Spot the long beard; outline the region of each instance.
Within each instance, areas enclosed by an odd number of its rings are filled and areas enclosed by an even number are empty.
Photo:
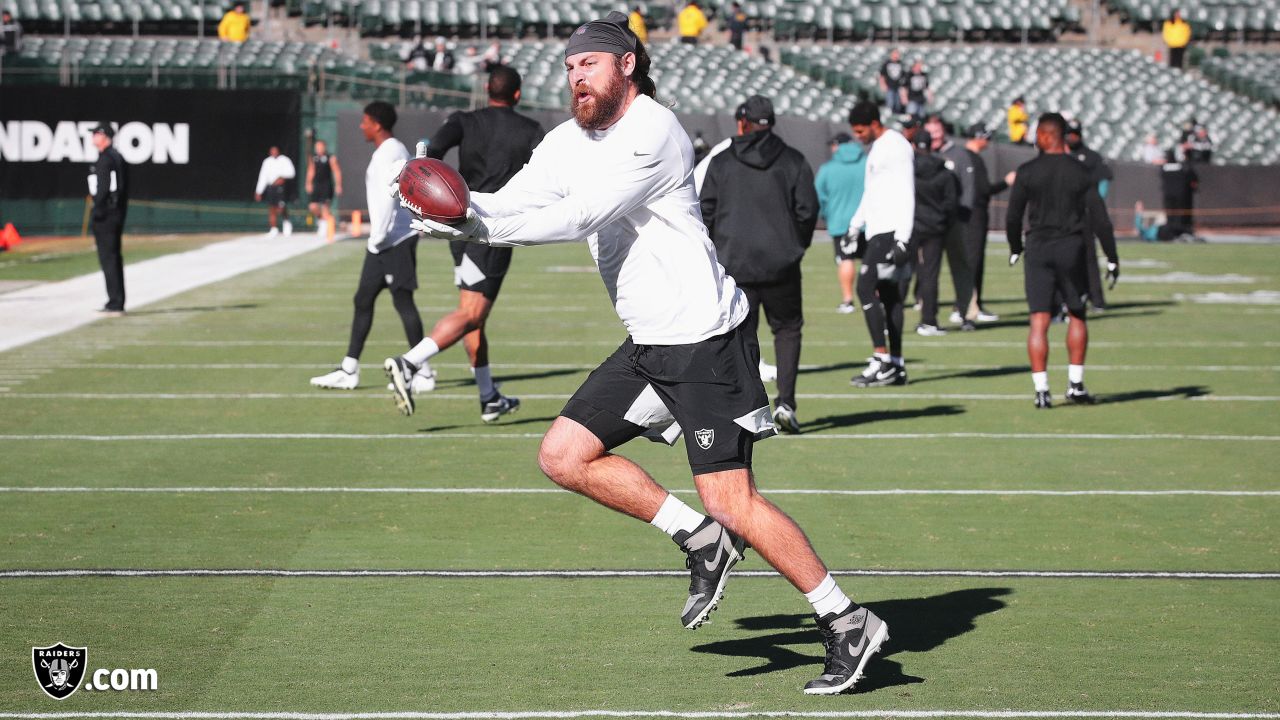
[[[569,100],[571,113],[579,126],[585,130],[601,130],[606,128],[622,106],[626,96],[626,90],[621,69],[617,68],[604,90],[598,93],[593,90],[587,90],[592,99],[583,105],[576,101],[576,93],[572,93]]]

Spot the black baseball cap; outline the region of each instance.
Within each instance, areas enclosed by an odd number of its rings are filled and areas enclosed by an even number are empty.
[[[844,144],[853,141],[853,137],[848,133],[844,132],[840,132],[831,138],[830,144]]]
[[[1082,123],[1077,119],[1072,119],[1067,122],[1065,133],[1067,135],[1078,135],[1082,137]]]
[[[977,139],[990,139],[992,135],[991,131],[982,123],[975,123],[967,128],[965,132],[966,137]]]
[[[914,135],[912,139],[912,145],[916,148],[928,152],[932,150],[932,144],[933,140],[932,136],[929,132],[921,130]]]
[[[92,132],[93,134],[100,133],[104,134],[109,138],[114,138],[115,131],[110,122],[102,121],[104,122],[99,122],[97,126],[93,128]]]
[[[773,104],[769,98],[759,95],[752,95],[736,109],[734,116],[736,120],[745,120],[752,123],[764,126],[772,126],[775,122],[775,116]]]

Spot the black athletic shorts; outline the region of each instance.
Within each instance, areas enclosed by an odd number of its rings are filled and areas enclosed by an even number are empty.
[[[262,194],[263,202],[269,206],[284,207],[287,205],[286,191],[286,185],[268,185]]]
[[[328,183],[313,183],[313,191],[310,196],[309,203],[327,204],[332,201],[334,194],[334,189],[332,185]]]
[[[450,250],[454,260],[455,285],[460,289],[478,292],[491,301],[495,301],[511,262],[512,247],[495,247],[463,241],[450,241]]]
[[[1030,313],[1057,312],[1058,308],[1054,306],[1055,290],[1060,293],[1071,314],[1083,317],[1089,289],[1085,246],[1083,240],[1076,238],[1066,238],[1026,247],[1024,258],[1024,274],[1025,290]]]
[[[410,238],[390,248],[385,249],[378,253],[366,252],[360,280],[360,288],[383,287],[393,290],[416,290],[418,286],[416,271],[416,254],[417,238]]]
[[[629,338],[596,369],[568,402],[560,414],[581,424],[599,438],[608,451],[644,433],[644,419],[656,395],[682,428],[690,466],[694,475],[751,467],[752,443],[775,434],[767,395],[759,377],[758,352],[753,354],[741,332],[736,330],[689,345],[637,345]]]

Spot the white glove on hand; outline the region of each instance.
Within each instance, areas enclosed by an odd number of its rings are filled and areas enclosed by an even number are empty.
[[[473,208],[469,208],[465,220],[457,225],[448,225],[427,219],[417,218],[411,221],[410,227],[431,239],[452,241],[459,240],[489,245],[489,237],[488,228],[477,214]]]
[[[1011,253],[1009,257],[1009,266],[1012,267],[1016,265],[1021,257],[1021,253]]]
[[[399,185],[399,180],[407,161],[399,160],[394,163],[392,167],[393,171],[392,177],[388,187],[389,194],[393,199],[400,200]]]
[[[427,156],[429,141],[424,139],[417,142],[415,150],[415,158],[423,158]]]

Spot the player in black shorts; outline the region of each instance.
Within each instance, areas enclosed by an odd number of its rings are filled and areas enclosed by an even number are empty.
[[[1085,305],[1089,295],[1085,245],[1097,236],[1108,259],[1107,276],[1113,286],[1119,275],[1119,262],[1113,230],[1090,170],[1069,154],[1065,141],[1066,121],[1057,113],[1046,113],[1037,120],[1036,143],[1043,154],[1018,168],[1009,201],[1006,224],[1012,267],[1024,253],[1022,230],[1024,212],[1029,214],[1024,266],[1025,288],[1030,314],[1030,327],[1027,345],[1035,389],[1035,404],[1038,409],[1052,406],[1047,376],[1048,332],[1056,290],[1064,298],[1070,315],[1067,341],[1069,357],[1069,386],[1065,397],[1074,403],[1091,404],[1094,400],[1082,383],[1088,338]]]
[[[328,238],[330,231],[335,230],[330,205],[335,196],[342,194],[342,172],[337,158],[328,154],[326,143],[322,140],[316,140],[314,147],[314,153],[308,163],[306,179],[306,190],[309,201],[309,210],[317,219],[317,232],[321,237]]]
[[[501,395],[492,379],[484,327],[511,261],[511,249],[454,241],[449,244],[455,266],[454,277],[460,292],[458,308],[438,321],[429,336],[400,358],[389,358],[383,363],[394,388],[398,407],[408,416],[415,410],[412,395],[404,379],[412,376],[417,367],[461,339],[471,362],[479,392],[482,421],[491,422],[519,407],[519,399]],[[426,156],[441,160],[451,148],[458,147],[459,170],[472,192],[498,192],[526,164],[545,133],[537,122],[513,111],[520,98],[521,76],[512,68],[497,65],[490,71],[487,86],[489,106],[477,111],[453,113],[427,145]]]

